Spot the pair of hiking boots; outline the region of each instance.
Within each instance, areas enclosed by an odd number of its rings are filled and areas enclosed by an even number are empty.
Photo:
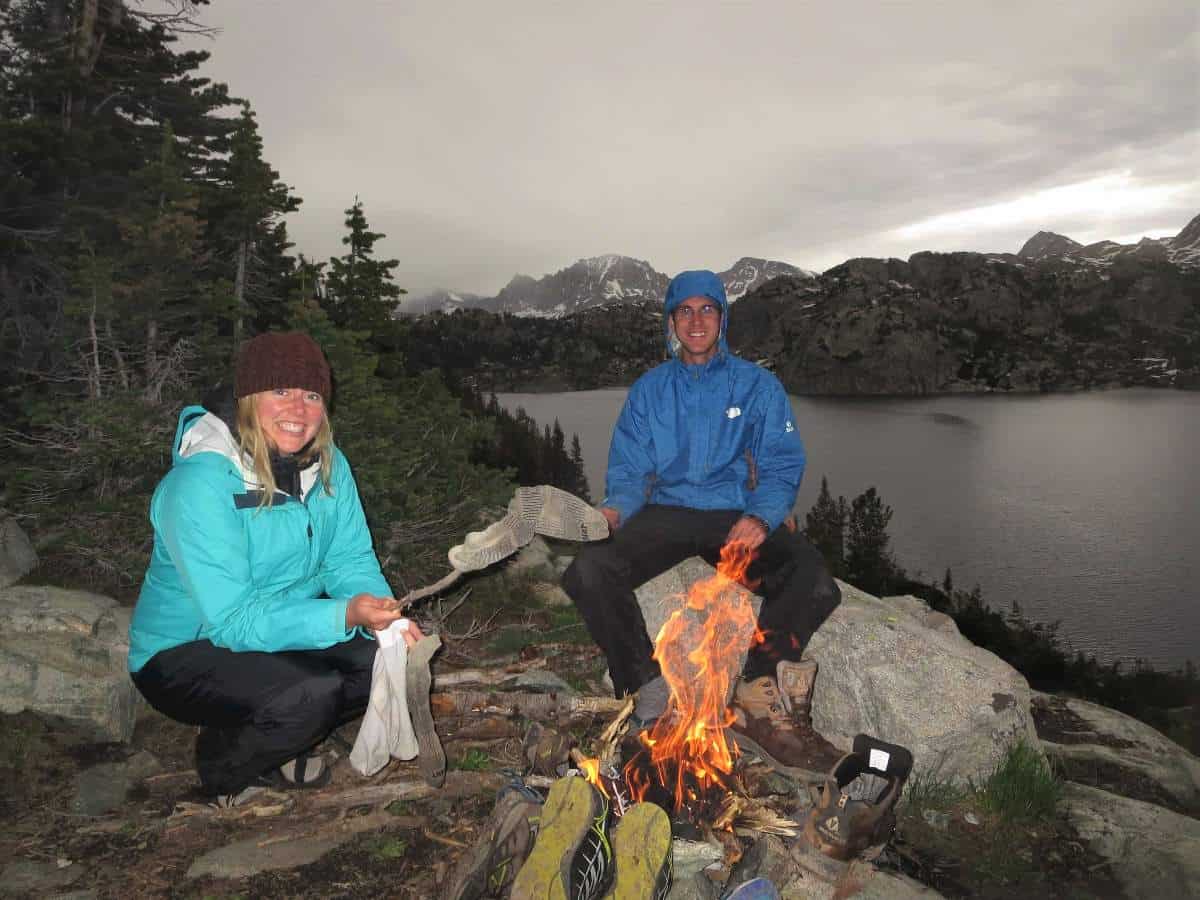
[[[735,719],[728,729],[741,751],[756,754],[780,773],[819,785],[815,804],[806,821],[803,835],[816,850],[837,860],[848,861],[870,848],[887,842],[896,827],[894,809],[914,763],[909,750],[864,734],[857,734],[850,754],[843,754],[813,729],[811,718],[811,702],[818,667],[815,660],[778,662],[776,675],[739,680],[731,706]]]
[[[663,900],[670,887],[672,864],[670,821],[665,811],[655,805],[643,802],[630,805],[608,833],[609,800],[581,776],[567,775],[554,782],[543,804],[540,795],[517,780],[502,790],[479,842],[462,858],[443,895],[448,900],[472,900],[507,897],[511,900],[541,900],[552,897],[574,900]]]

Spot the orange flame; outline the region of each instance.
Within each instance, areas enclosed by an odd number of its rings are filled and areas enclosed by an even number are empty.
[[[746,544],[736,543],[723,546],[716,576],[693,584],[681,609],[673,612],[657,634],[655,656],[671,692],[667,710],[642,740],[658,782],[673,794],[676,812],[690,801],[697,801],[732,772],[737,750],[726,742],[724,729],[733,721],[726,703],[741,655],[751,643],[762,640],[750,602],[740,585],[755,554]],[[651,786],[648,768],[637,764],[643,753],[625,766],[624,773],[634,799],[642,800]]]
[[[595,786],[603,793],[607,796],[607,792],[600,776],[600,763],[598,759],[594,758],[582,758],[577,760],[577,765],[580,770],[586,779]]]

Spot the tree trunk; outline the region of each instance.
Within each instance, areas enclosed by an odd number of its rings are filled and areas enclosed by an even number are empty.
[[[97,301],[95,285],[93,283],[93,303],[88,318],[88,328],[91,345],[91,363],[88,369],[88,393],[90,399],[99,399],[102,395],[100,358],[98,338],[96,326],[96,309]]]
[[[241,344],[244,327],[243,318],[246,311],[245,294],[246,268],[248,248],[248,240],[244,238],[238,242],[236,253],[236,268],[234,288],[235,298],[234,329],[234,345],[235,351]]]
[[[129,377],[127,367],[122,353],[113,333],[111,319],[106,319],[105,326],[106,334],[116,366],[119,380],[123,389],[128,390],[129,386]]]
[[[150,319],[147,323],[146,329],[145,368],[145,383],[147,399],[153,402],[157,402],[159,398],[153,395],[154,387],[159,382],[157,377],[159,364],[157,348],[158,340],[158,322],[154,319]]]
[[[520,716],[544,721],[580,719],[614,715],[620,712],[626,701],[603,697],[515,692],[457,690],[431,693],[431,708],[436,718],[497,715]]]

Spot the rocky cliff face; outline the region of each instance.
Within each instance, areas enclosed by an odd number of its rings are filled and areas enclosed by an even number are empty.
[[[1185,386],[1200,385],[1200,270],[1186,262],[1196,250],[1185,244],[1188,229],[1200,230],[1195,221],[1176,238],[1136,245],[1086,248],[1060,236],[1042,233],[1030,240],[1019,255],[917,253],[908,260],[853,259],[810,280],[779,278],[745,297],[731,315],[730,340],[735,350],[772,367],[792,392],[820,394],[915,394],[966,391],[1045,391],[1139,384]]]

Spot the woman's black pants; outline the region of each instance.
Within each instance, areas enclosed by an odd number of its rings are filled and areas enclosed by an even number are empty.
[[[133,677],[134,683],[153,708],[172,719],[201,727],[196,743],[196,764],[202,788],[212,794],[236,793],[267,772],[313,747],[339,725],[364,713],[369,697],[377,641],[358,636],[323,650],[266,652],[233,652],[203,639],[158,652]]]
[[[607,541],[584,545],[563,577],[563,586],[578,608],[593,639],[605,653],[617,698],[632,692],[661,673],[657,662],[652,659],[653,646],[633,589],[691,556],[700,556],[714,566],[729,530],[743,514],[736,510],[699,510],[676,506],[648,505],[619,527]],[[774,673],[779,660],[799,660],[810,638],[840,602],[841,595],[819,551],[801,534],[780,526],[761,544],[745,578],[748,583],[761,580],[755,590],[764,598],[757,622],[766,639],[750,651],[743,674],[750,679]]]

